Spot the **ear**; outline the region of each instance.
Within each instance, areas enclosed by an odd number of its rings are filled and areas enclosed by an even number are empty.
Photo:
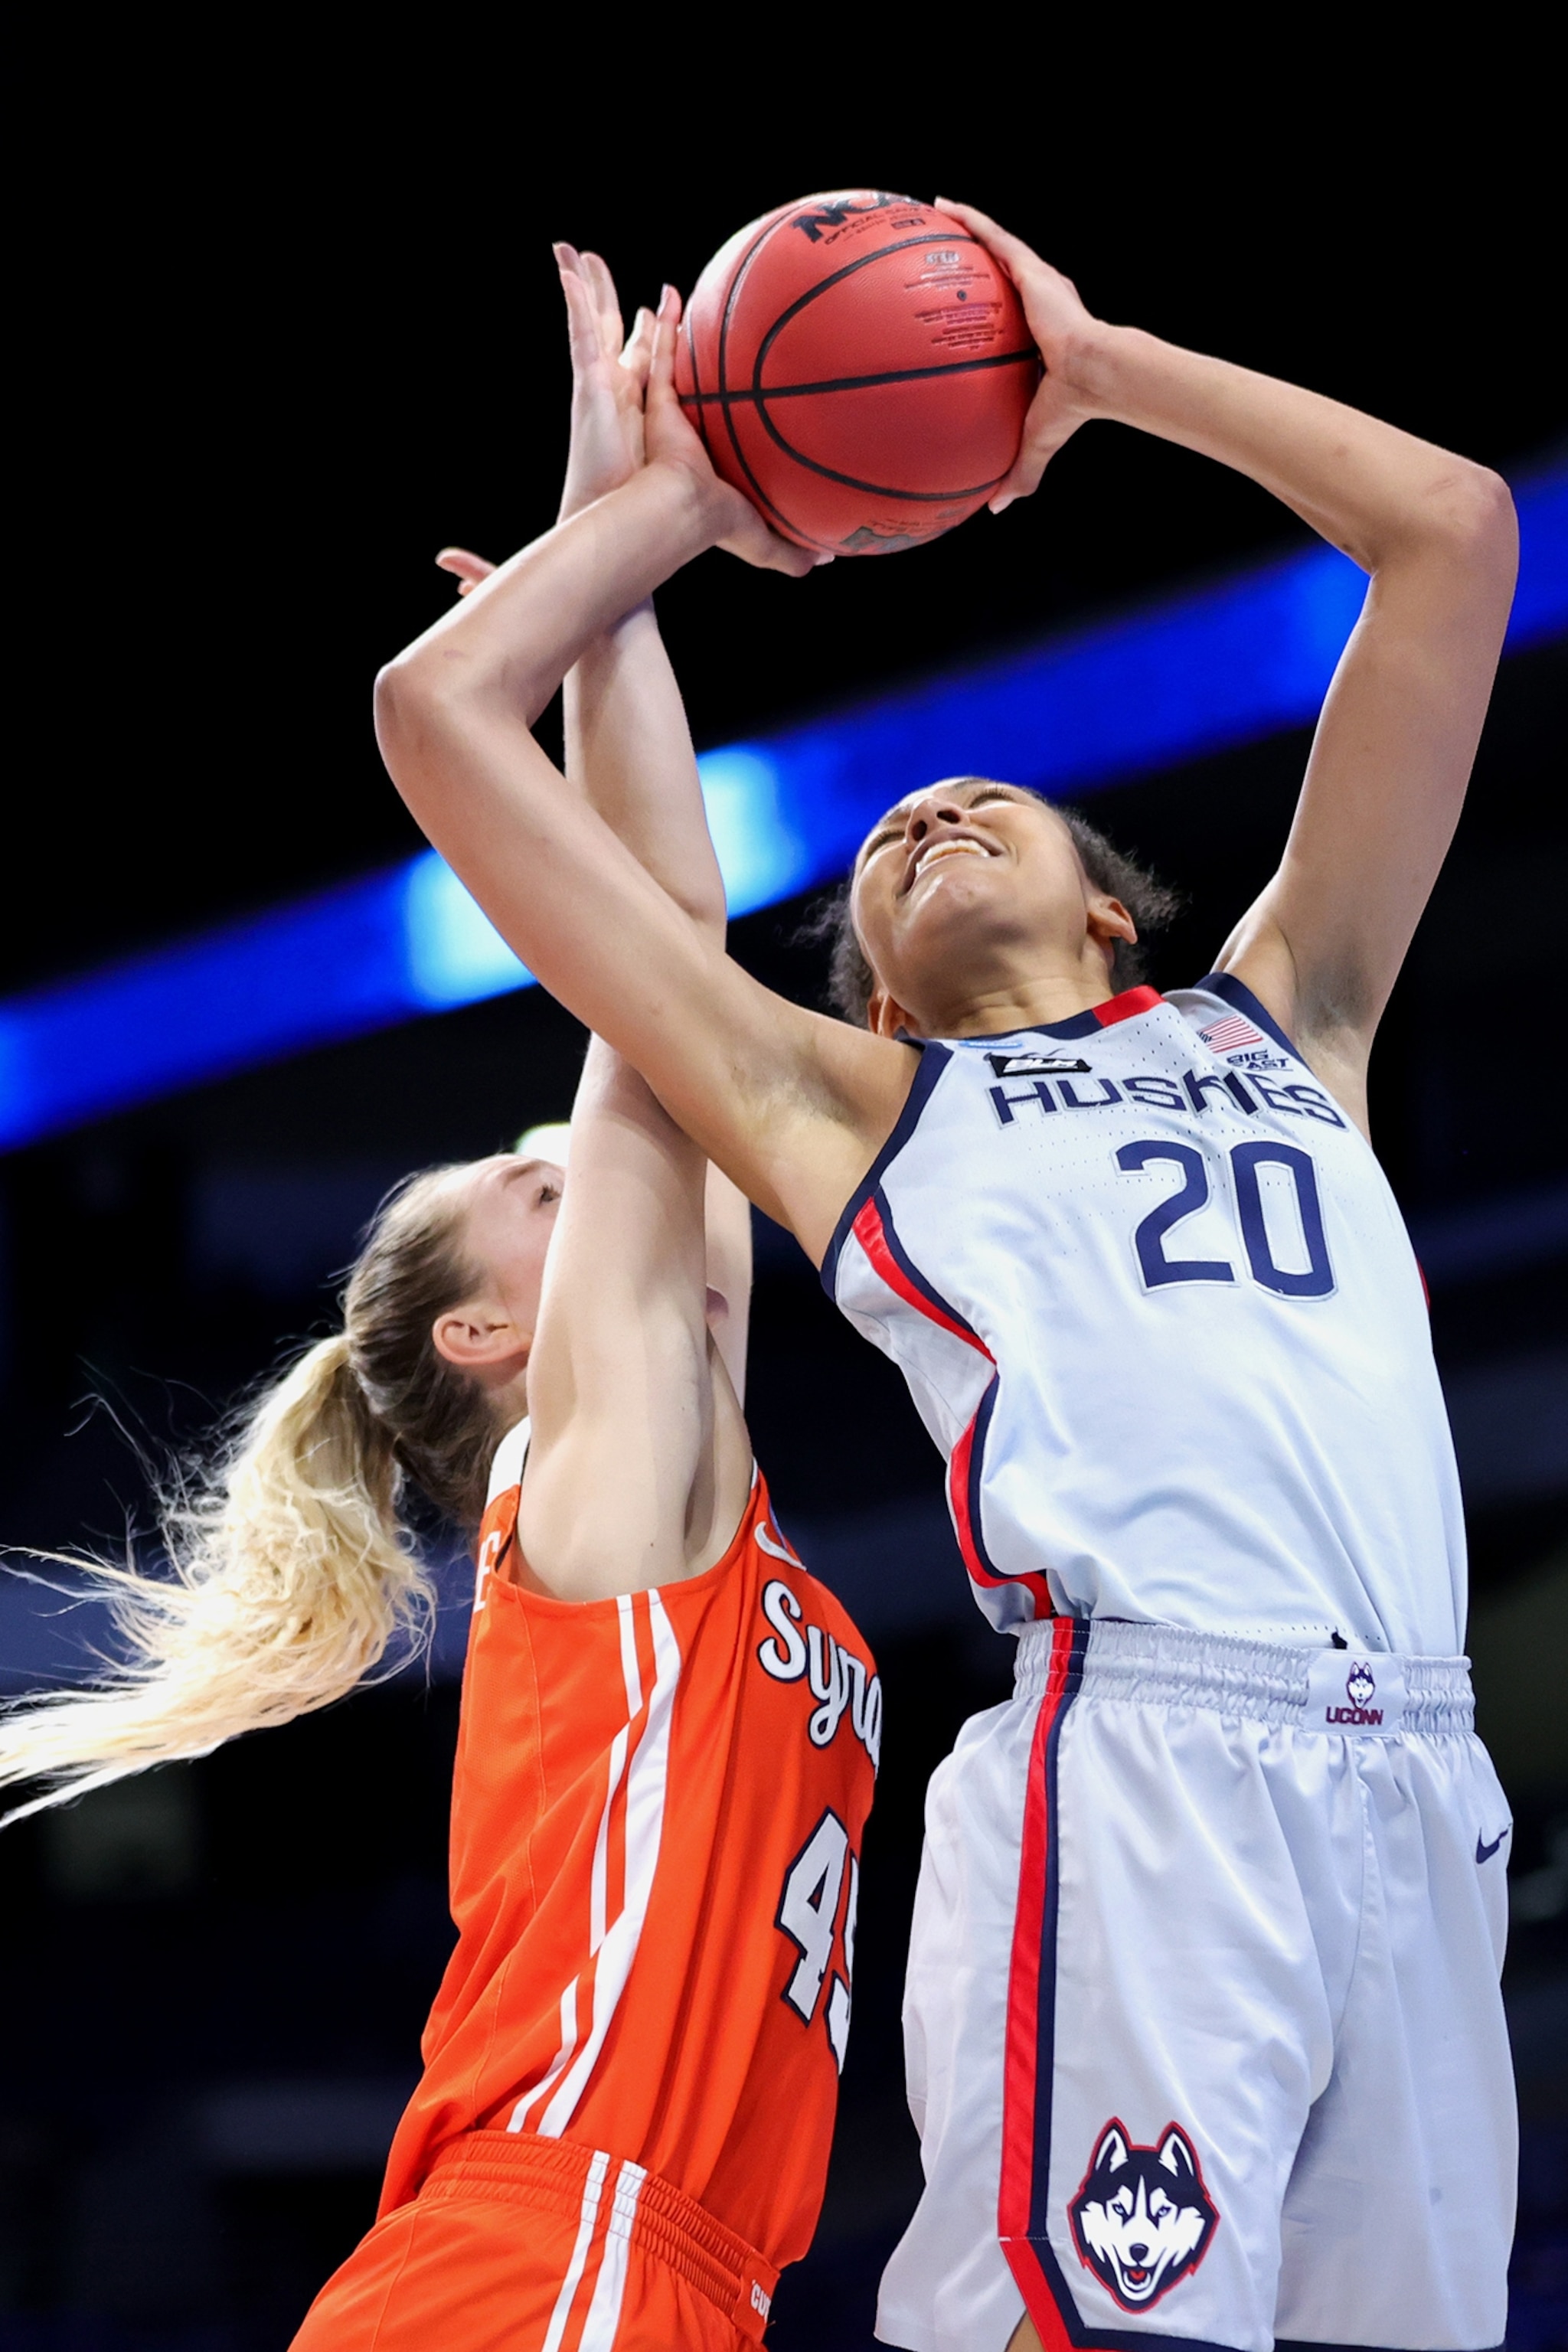
[[[1197,2168],[1195,2154],[1184,2131],[1178,2125],[1173,2124],[1168,2128],[1158,2147],[1157,2156],[1162,2167],[1180,2179],[1196,2182]]]
[[[1119,940],[1130,945],[1136,944],[1138,935],[1133,919],[1121,901],[1097,890],[1089,898],[1086,917],[1088,933],[1109,956],[1114,955],[1114,942]]]
[[[483,1381],[510,1380],[527,1365],[533,1335],[524,1332],[494,1306],[480,1300],[470,1300],[444,1312],[432,1325],[432,1340],[439,1357],[458,1370],[476,1375]]]
[[[1129,2146],[1124,2127],[1114,2118],[1105,2127],[1096,2147],[1090,2167],[1090,2173],[1119,2169],[1129,2161]]]
[[[889,1038],[895,1038],[901,1030],[912,1036],[922,1034],[911,1015],[883,989],[876,988],[868,1001],[867,1011],[868,1026],[873,1034]]]

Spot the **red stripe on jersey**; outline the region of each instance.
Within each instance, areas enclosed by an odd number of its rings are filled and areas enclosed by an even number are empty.
[[[875,1197],[868,1200],[853,1222],[852,1230],[878,1276],[910,1306],[994,1361],[988,1349],[977,1335],[917,1286],[900,1265],[889,1243]]]
[[[1155,1008],[1163,1001],[1158,991],[1147,984],[1140,984],[1093,1008],[1094,1018],[1100,1026],[1109,1026]]]
[[[1046,2352],[1072,2352],[1073,2343],[1029,2236],[1036,2160],[1040,1980],[1043,1937],[1055,1926],[1046,1918],[1050,1843],[1055,1826],[1050,1817],[1047,1769],[1049,1741],[1066,1695],[1078,1621],[1063,1617],[1054,1622],[1050,1663],[1031,1747],[1020,1863],[1019,1889],[1009,1980],[1005,2068],[1005,2103],[998,2229],[1005,2254]]]
[[[973,1458],[979,1422],[986,1402],[984,1395],[975,1413],[960,1438],[950,1459],[948,1479],[950,1505],[964,1565],[973,1583],[994,1590],[1010,1583],[1021,1585],[1032,1594],[1037,1617],[1050,1616],[1054,1606],[1045,1575],[1006,1576],[988,1567],[984,1559],[971,1507]],[[868,1199],[851,1227],[879,1277],[917,1312],[964,1341],[993,1364],[995,1360],[983,1340],[914,1282],[893,1252],[875,1197]]]
[[[994,1591],[1011,1583],[1022,1587],[1032,1595],[1037,1619],[1049,1618],[1055,1611],[1047,1579],[1042,1574],[1006,1575],[989,1567],[984,1559],[971,1502],[973,1486],[973,1452],[985,1398],[963,1433],[950,1459],[948,1475],[949,1501],[962,1557],[970,1578],[976,1584]]]
[[[960,1437],[950,1460],[948,1480],[950,1506],[962,1555],[968,1574],[977,1583],[994,1589],[1009,1580],[991,1571],[981,1557],[970,1508],[970,1489],[972,1459],[979,1411]]]

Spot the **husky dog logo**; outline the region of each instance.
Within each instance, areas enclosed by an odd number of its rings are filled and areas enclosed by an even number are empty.
[[[1346,1688],[1348,1697],[1357,1708],[1366,1708],[1375,1693],[1375,1681],[1367,1664],[1354,1663],[1347,1678]]]
[[[1205,2188],[1196,2153],[1185,2130],[1173,2121],[1154,2147],[1134,2146],[1122,2122],[1113,2117],[1101,2131],[1087,2175],[1068,2210],[1079,2254],[1123,2309],[1142,2312],[1153,2305],[1202,2263],[1220,2216]]]

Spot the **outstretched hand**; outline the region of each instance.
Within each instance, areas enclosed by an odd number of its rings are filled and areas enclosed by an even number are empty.
[[[987,503],[994,514],[1036,489],[1051,457],[1096,409],[1074,377],[1086,348],[1100,325],[1083,303],[1071,281],[984,213],[972,206],[938,196],[937,207],[969,229],[1014,283],[1046,371],[1026,416],[1017,459]]]
[[[630,479],[644,465],[644,402],[654,338],[654,315],[645,307],[637,311],[629,338],[625,331],[619,300],[610,270],[600,257],[560,242],[553,248],[567,309],[573,387],[568,460],[559,514],[563,520]]]
[[[563,520],[630,479],[644,464],[643,406],[654,332],[653,312],[639,308],[629,337],[626,336],[614,279],[601,257],[561,243],[553,247],[567,310],[573,385],[569,449],[559,514]],[[470,551],[450,546],[437,553],[437,564],[458,578],[459,595],[470,594],[497,567]]]

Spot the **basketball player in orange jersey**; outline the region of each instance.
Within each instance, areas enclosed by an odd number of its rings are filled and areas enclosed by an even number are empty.
[[[609,1047],[593,1043],[576,1099],[568,1172],[507,1155],[417,1178],[384,1210],[347,1287],[344,1333],[314,1348],[257,1409],[177,1587],[130,1587],[145,1665],[129,1688],[33,1708],[0,1734],[5,1777],[99,1780],[327,1701],[371,1666],[417,1572],[391,1508],[403,1473],[479,1528],[477,1585],[453,1792],[451,1897],[459,1937],[424,2036],[425,2073],[394,2141],[377,2224],[318,2296],[296,2340],[300,2352],[711,2352],[762,2337],[780,2268],[805,2252],[818,2214],[849,2019],[859,1853],[880,1739],[880,1687],[865,1642],[776,1531],[742,1417],[751,1213]],[[693,919],[721,940],[725,908],[680,708],[649,610],[586,647],[568,688],[569,761],[595,803]],[[566,512],[636,469],[651,318],[626,352],[606,272],[568,272],[575,384]]]
[[[1017,1643],[1016,1699],[970,1724],[932,1784],[905,2012],[927,2190],[883,2282],[879,2334],[916,2352],[1352,2346],[1479,2352],[1502,2338],[1516,2147],[1500,1984],[1507,1804],[1472,1727],[1461,1502],[1414,1256],[1365,1130],[1371,1042],[1458,814],[1509,612],[1516,551],[1510,499],[1495,475],[1331,401],[1092,318],[1068,280],[979,213],[944,204],[1013,275],[1046,369],[1016,467],[992,503],[1028,492],[1072,431],[1106,417],[1203,453],[1257,479],[1372,575],[1366,604],[1327,695],[1280,868],[1202,978],[1164,996],[1123,976],[1137,931],[1107,845],[1014,784],[963,777],[909,795],[861,846],[849,903],[847,1024],[786,1003],[745,974],[559,778],[530,730],[581,649],[708,546],[800,573],[811,563],[713,475],[670,386],[678,300],[662,302],[640,475],[530,548],[389,667],[377,689],[384,753],[408,804],[542,982],[644,1072],[672,1115],[811,1254],[849,1318],[898,1360],[950,1465],[949,1497],[976,1599]]]

